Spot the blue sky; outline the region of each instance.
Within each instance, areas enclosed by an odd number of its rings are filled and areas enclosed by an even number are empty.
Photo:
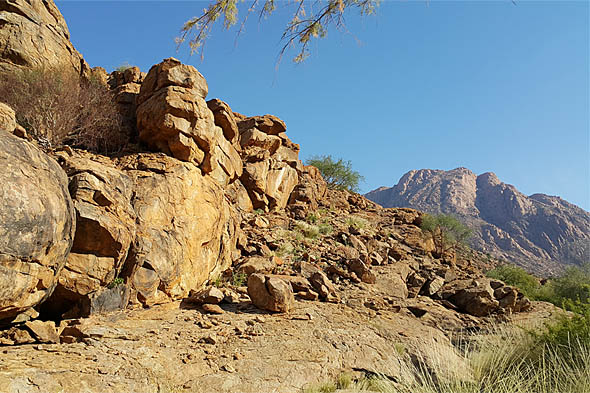
[[[91,65],[104,67],[109,71],[126,62],[145,70],[170,55],[198,68],[209,82],[209,98],[219,98],[229,103],[233,110],[247,115],[274,114],[286,121],[290,138],[301,145],[301,158],[324,154],[351,160],[355,169],[365,176],[362,191],[395,184],[407,170],[425,168],[449,170],[463,165],[478,174],[491,171],[526,194],[541,193],[557,195],[590,211],[589,2],[492,1],[450,2],[382,2],[376,16],[360,17],[353,12],[347,15],[348,34],[330,30],[327,37],[312,44],[312,57],[299,66],[291,63],[289,52],[277,69],[276,62],[281,45],[280,36],[288,15],[281,11],[261,24],[253,19],[235,45],[235,31],[215,30],[207,44],[204,60],[190,54],[186,45],[177,51],[175,40],[184,21],[202,11],[207,2],[135,1],[57,1],[69,26],[73,43]]]

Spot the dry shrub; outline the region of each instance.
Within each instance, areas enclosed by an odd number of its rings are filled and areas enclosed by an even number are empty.
[[[16,112],[17,122],[25,128],[31,137],[35,139],[43,146],[50,149],[59,147],[65,144],[83,148],[100,153],[112,153],[120,150],[128,140],[122,131],[122,120],[108,87],[97,81],[81,79],[77,74],[62,68],[38,68],[36,69],[24,69],[18,72],[0,75],[0,100],[12,107]]]

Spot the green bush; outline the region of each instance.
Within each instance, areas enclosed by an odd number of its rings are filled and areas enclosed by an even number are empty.
[[[442,256],[445,253],[451,250],[455,250],[458,246],[467,240],[471,235],[471,229],[466,226],[453,216],[441,214],[437,215],[424,214],[422,217],[421,228],[424,233],[431,237],[434,243],[437,253]]]
[[[514,286],[520,289],[523,294],[531,299],[536,299],[539,293],[540,285],[539,280],[518,266],[508,264],[504,265],[501,265],[487,272],[487,276],[494,279],[502,281],[508,285]]]
[[[118,277],[114,279],[106,286],[110,289],[114,288],[120,285],[124,284],[124,279],[120,277]]]
[[[569,299],[574,301],[579,300],[583,303],[590,303],[590,264],[588,262],[579,267],[577,266],[570,267],[560,276],[550,281],[554,291],[555,301],[560,303]]]
[[[364,180],[364,177],[352,169],[352,165],[350,161],[345,161],[341,159],[335,160],[329,155],[327,156],[315,156],[307,160],[306,161],[306,165],[310,165],[318,168],[329,188],[333,189],[346,190],[353,192],[358,192],[359,188],[359,183]]]

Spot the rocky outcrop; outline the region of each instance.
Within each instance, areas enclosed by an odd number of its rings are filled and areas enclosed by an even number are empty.
[[[321,199],[325,197],[327,190],[327,184],[323,178],[318,168],[311,166],[304,166],[298,183],[291,193],[289,201],[289,208],[298,218],[303,219],[311,211],[315,211],[319,206]]]
[[[208,280],[216,277],[231,264],[238,228],[238,218],[227,200],[220,185],[210,177],[202,175],[200,170],[192,165],[161,154],[141,154],[123,159],[120,165],[134,179],[135,187],[132,205],[136,215],[136,236],[130,251],[127,274],[140,301],[145,304],[153,304],[169,299],[179,299],[185,297],[191,289],[197,289]]]
[[[76,214],[76,231],[72,249],[53,295],[44,305],[44,312],[58,316],[76,307],[80,308],[77,314],[88,314],[94,307],[92,301],[100,290],[112,282],[120,273],[136,234],[136,215],[131,204],[132,196],[134,192],[134,183],[131,177],[114,167],[110,160],[86,153],[79,152],[72,156],[64,152],[59,152],[58,158],[69,177],[69,191],[74,203]]]
[[[137,101],[142,83],[147,74],[140,71],[139,67],[130,67],[122,71],[114,71],[109,75],[104,77],[105,81],[113,93],[115,102],[118,110],[122,117],[123,132],[127,134],[129,139],[136,142],[137,136],[137,131],[136,127],[137,119],[136,117]]]
[[[244,170],[241,180],[247,190],[253,205],[254,209],[273,210],[282,209],[286,207],[292,192],[299,182],[299,174],[304,168],[298,158],[299,146],[290,141],[285,132],[286,128],[284,123],[279,119],[270,115],[261,116],[242,118],[237,122],[240,134],[241,155],[244,162]]]
[[[516,263],[539,274],[550,274],[563,268],[563,264],[585,262],[590,248],[590,214],[582,209],[559,198],[536,193],[528,197],[518,191],[514,186],[503,183],[492,173],[485,173],[479,176],[465,168],[458,168],[450,171],[428,170],[410,171],[402,177],[397,185],[391,188],[381,188],[366,194],[368,198],[386,207],[409,207],[436,214],[442,213],[455,215],[475,230],[471,243],[474,248],[498,258]]]
[[[241,176],[242,172],[242,162],[237,151],[225,137],[222,129],[215,125],[215,119],[205,100],[208,90],[207,83],[203,77],[194,67],[182,64],[176,59],[170,58],[151,68],[141,87],[137,102],[137,125],[140,140],[151,148],[165,153],[180,160],[190,162],[224,186]]]
[[[67,177],[56,162],[34,146],[0,129],[0,184],[0,246],[0,319],[11,318],[45,300],[53,291],[73,243],[75,227],[74,209],[69,195]]]
[[[22,67],[30,68],[43,67],[63,67],[67,70],[71,70],[80,75],[89,75],[90,69],[88,65],[70,42],[69,30],[63,17],[52,0],[5,0],[0,3],[0,72],[13,72]]]

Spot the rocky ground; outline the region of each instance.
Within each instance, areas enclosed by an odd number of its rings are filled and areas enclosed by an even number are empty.
[[[377,373],[394,377],[398,373],[401,353],[414,354],[427,363],[429,359],[429,348],[436,344],[448,348],[448,369],[439,372],[454,372],[460,360],[454,354],[449,334],[460,326],[485,328],[485,321],[452,311],[427,298],[391,301],[390,290],[392,265],[376,268],[376,284],[338,285],[341,301],[337,303],[297,300],[294,309],[287,313],[271,313],[259,310],[244,296],[235,303],[221,303],[222,314],[209,314],[201,308],[179,302],[155,307],[145,310],[128,310],[68,322],[62,338],[75,337],[75,343],[32,344],[3,348],[0,369],[0,390],[7,392],[119,392],[124,391],[147,392],[295,392],[314,383],[331,379],[344,371],[360,377]],[[552,308],[536,303],[535,310],[519,315],[520,320],[527,318],[537,319],[550,316]],[[420,318],[415,315],[417,309],[426,311]]]
[[[302,220],[290,217],[287,213],[249,213],[243,223],[242,257],[206,290],[193,292],[185,300],[145,308],[141,307],[83,318],[61,320],[53,332],[27,324],[4,332],[3,342],[30,343],[3,347],[0,371],[0,390],[10,392],[82,391],[97,392],[139,391],[242,392],[292,392],[347,372],[360,377],[377,373],[394,377],[401,372],[400,356],[413,356],[416,362],[428,363],[433,344],[448,351],[448,369],[437,368],[438,373],[456,373],[461,361],[453,349],[452,337],[466,330],[484,330],[498,322],[540,320],[551,316],[554,307],[541,303],[531,304],[515,290],[484,278],[477,267],[478,260],[433,259],[428,250],[430,246],[414,223],[420,214],[410,209],[381,209],[358,195],[328,191],[329,197]],[[249,277],[260,276],[289,283],[286,296],[272,292],[254,293]],[[284,307],[282,313],[264,310],[278,305]]]

